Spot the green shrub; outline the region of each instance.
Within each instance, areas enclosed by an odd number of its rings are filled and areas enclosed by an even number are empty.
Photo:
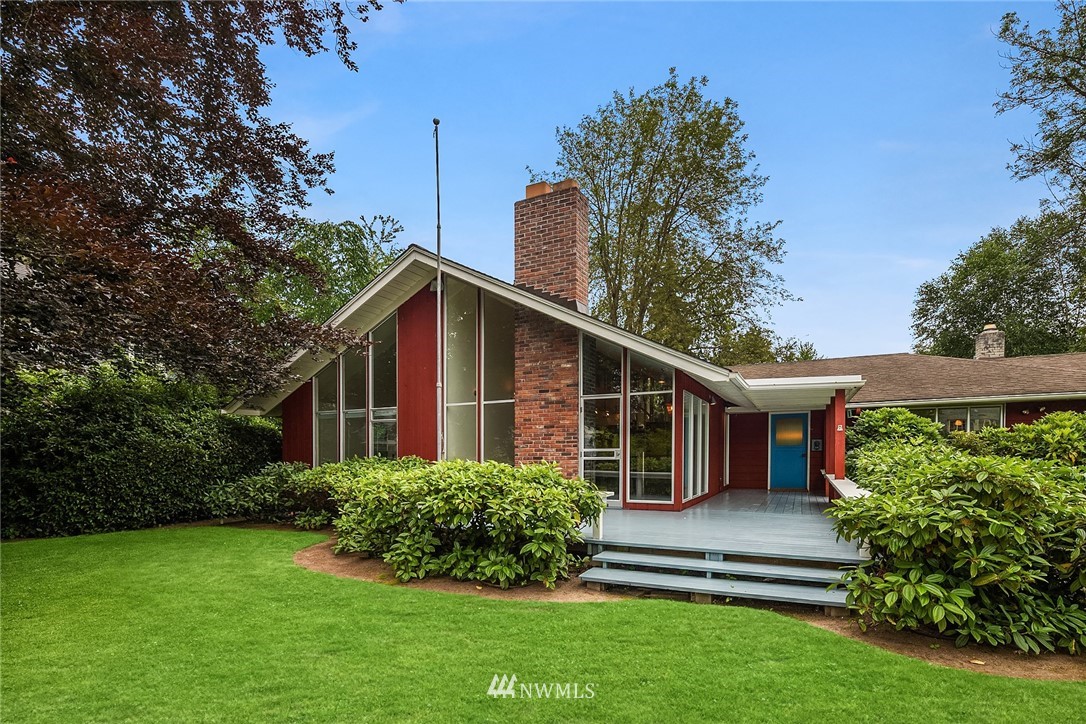
[[[902,484],[911,484],[903,472],[933,463],[941,463],[962,458],[967,454],[940,441],[933,444],[917,445],[890,440],[885,442],[873,443],[847,453],[846,458],[848,477],[864,489],[875,492],[895,491]]]
[[[1034,459],[1051,460],[1074,466],[1086,466],[1086,413],[1068,412],[1053,412],[1030,424],[1018,424],[1009,429],[993,427],[980,431],[979,436],[994,454]]]
[[[850,601],[864,616],[902,628],[930,627],[956,636],[958,643],[1012,644],[1026,651],[1062,649],[1077,654],[1086,644],[1086,471],[1051,462],[971,455],[943,446],[914,447],[875,446],[856,457],[857,483],[875,491],[871,496],[837,501],[830,511],[839,536],[867,544],[871,558],[850,574],[846,584]]]
[[[220,399],[213,387],[182,382],[154,372],[103,365],[83,375],[61,371],[19,372],[5,378],[3,408],[0,418],[0,450],[4,479],[0,491],[2,537],[54,536],[138,528],[208,517],[206,494],[218,480],[235,480],[255,472],[279,455],[281,438],[277,424],[266,419],[227,417],[219,412]]]
[[[953,447],[973,455],[989,455],[993,454],[993,450],[992,446],[987,439],[978,432],[968,431],[951,431],[948,437],[949,444]],[[991,429],[1001,429],[999,428],[988,428]]]
[[[581,540],[579,526],[600,516],[604,504],[595,487],[582,479],[564,479],[555,465],[541,464],[516,467],[494,462],[449,461],[396,470],[386,466],[368,470],[364,479],[336,487],[341,516],[334,522],[338,537],[336,552],[366,552],[383,557],[402,581],[441,573],[462,580],[478,580],[506,587],[535,580],[552,587],[557,579],[566,576],[573,559],[568,550],[569,543]]]
[[[856,450],[870,444],[884,442],[905,442],[918,445],[929,442],[934,444],[943,440],[944,427],[935,421],[917,415],[905,408],[881,408],[862,411],[846,429],[846,450]]]
[[[336,502],[337,490],[341,488],[349,493],[354,487],[365,484],[376,473],[408,470],[429,464],[421,458],[409,457],[393,460],[377,457],[363,459],[355,458],[342,462],[325,464],[312,469],[304,463],[271,463],[255,474],[241,479],[220,481],[204,496],[213,516],[224,518],[240,517],[265,522],[293,521],[298,527],[305,529],[320,528],[329,523],[338,513]]]

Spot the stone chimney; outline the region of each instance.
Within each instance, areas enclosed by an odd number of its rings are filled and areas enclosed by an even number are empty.
[[[1005,357],[1005,332],[999,330],[995,324],[986,324],[981,333],[977,336],[975,344],[975,354],[974,358],[978,360],[985,359],[996,359]]]
[[[576,181],[569,179],[553,185],[545,181],[526,186],[526,198],[514,205],[514,283],[583,312],[588,312],[588,241],[589,235],[588,202],[580,192]]]

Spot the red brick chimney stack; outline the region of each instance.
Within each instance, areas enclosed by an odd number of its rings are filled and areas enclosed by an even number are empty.
[[[589,230],[588,203],[574,180],[568,179],[553,185],[545,181],[527,185],[524,199],[516,203],[514,209],[514,250],[515,258],[514,283],[566,304],[582,312],[588,312],[588,250]]]

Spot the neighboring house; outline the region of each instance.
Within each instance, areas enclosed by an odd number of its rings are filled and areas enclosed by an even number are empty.
[[[367,333],[370,343],[363,353],[347,351],[335,356],[297,352],[288,364],[295,381],[270,395],[235,402],[227,411],[283,418],[283,460],[316,464],[367,455],[557,463],[566,475],[581,475],[612,495],[603,522],[586,537],[598,567],[581,574],[583,582],[685,591],[696,597],[718,595],[842,607],[846,594],[825,589],[840,574],[831,567],[863,560],[855,546],[838,540],[822,511],[829,495],[854,489],[844,476],[846,410],[903,403],[964,427],[1023,420],[1064,405],[1081,406],[1086,395],[1081,356],[976,361],[901,355],[722,368],[637,336],[588,316],[588,204],[574,182],[532,184],[514,208],[514,284],[504,282],[452,261],[442,259],[443,360],[438,360],[437,258],[414,245],[332,317],[329,323]]]
[[[1075,353],[1012,357],[1004,357],[1005,335],[993,325],[987,325],[977,338],[975,358],[967,359],[904,353],[837,358],[784,363],[734,366],[730,368],[748,377],[785,378],[803,375],[838,375],[846,371],[863,376],[866,385],[846,404],[850,418],[865,408],[903,407],[942,423],[947,431],[979,430],[989,426],[1005,426],[1033,422],[1049,412],[1062,411],[1086,411],[1086,353]]]

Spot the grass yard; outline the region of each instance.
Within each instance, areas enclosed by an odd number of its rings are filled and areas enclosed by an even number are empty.
[[[314,533],[211,527],[189,527],[3,544],[2,555],[2,712],[3,722],[156,721],[659,721],[886,722],[1080,721],[1086,706],[1086,684],[1017,680],[933,667],[761,610],[650,600],[579,604],[505,602],[341,579],[299,568],[292,563],[292,552],[323,539]],[[485,694],[495,674],[516,674],[520,682],[594,683],[593,699],[494,699]]]

